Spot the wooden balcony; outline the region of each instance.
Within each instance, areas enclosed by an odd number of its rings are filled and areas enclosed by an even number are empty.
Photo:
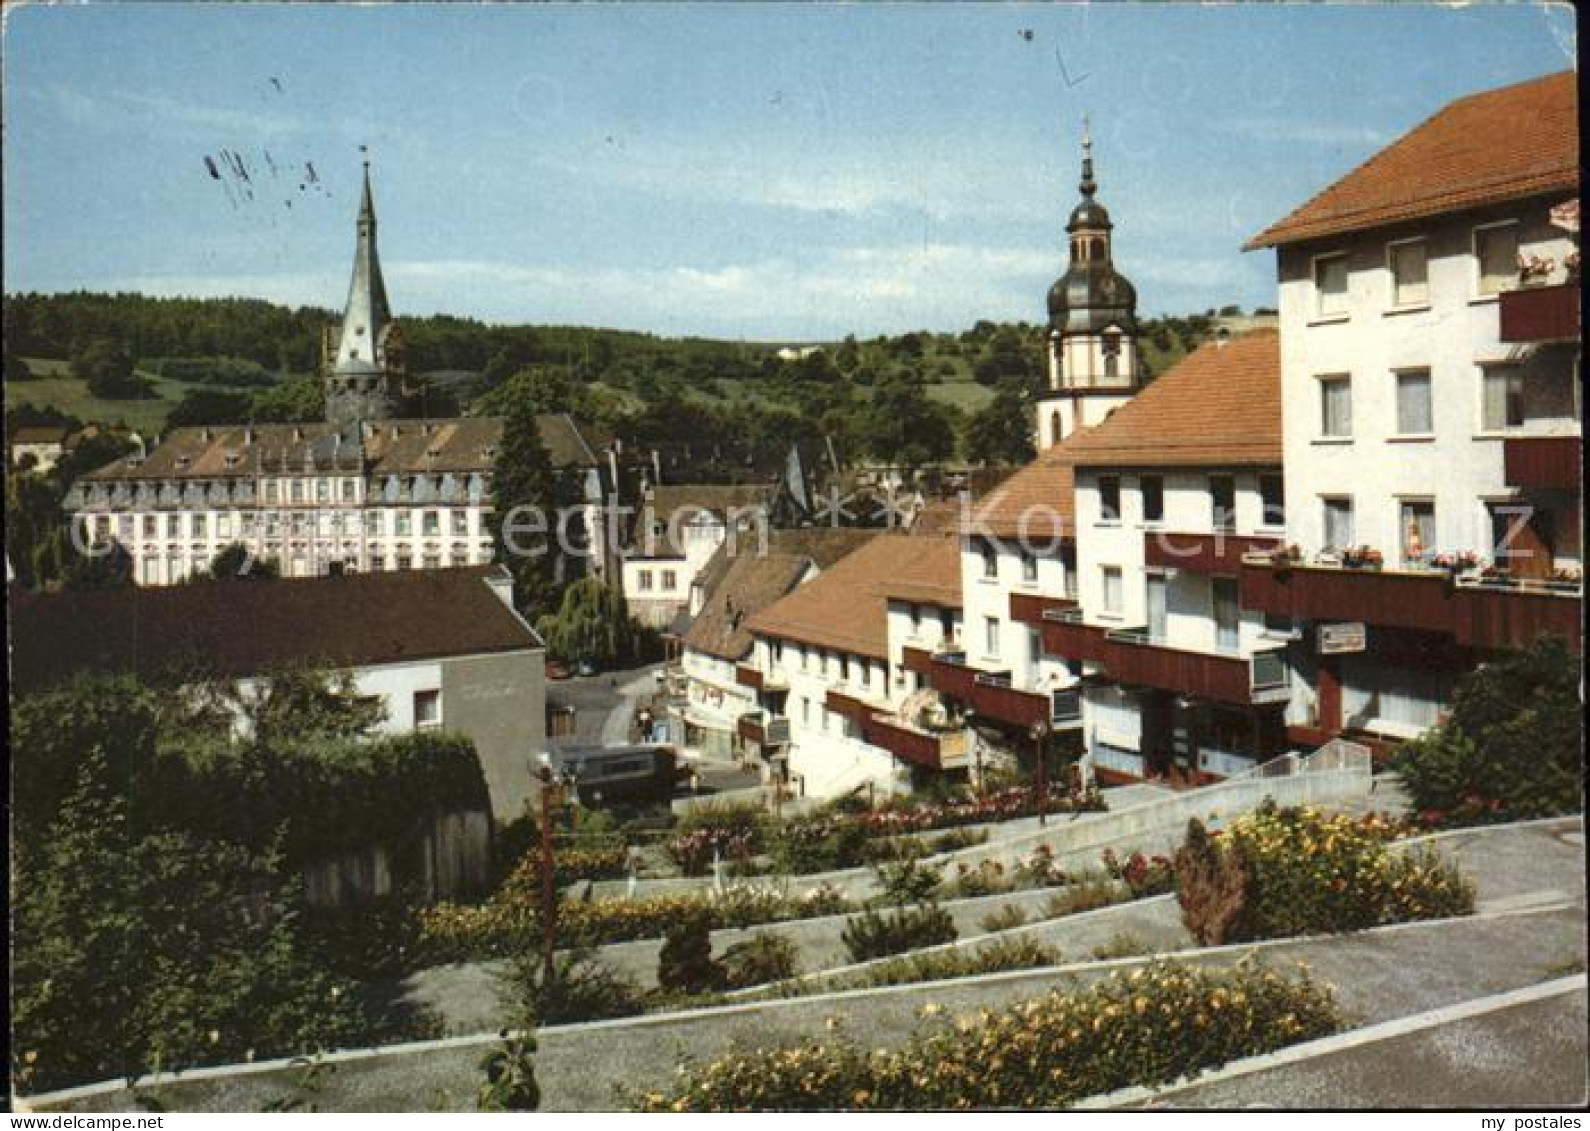
[[[741,715],[737,721],[737,733],[742,741],[764,748],[772,746],[787,745],[790,741],[790,721],[784,716],[771,716],[761,711],[751,711]]]
[[[859,724],[864,724],[869,717],[885,708],[869,704],[857,697],[833,690],[828,690],[825,697],[825,704],[828,709]]]
[[[1102,662],[1111,679],[1119,683],[1145,686],[1236,705],[1253,705],[1285,701],[1289,694],[1288,673],[1279,649],[1246,655],[1235,652],[1209,652],[1180,647],[1161,638],[1151,637],[1142,629],[1110,631],[1105,636],[1106,654]]]
[[[975,677],[971,705],[977,717],[990,719],[1019,728],[1029,728],[1041,723],[1051,723],[1052,701],[1049,694],[1020,690],[1010,685],[1008,679],[993,675],[979,675]]]
[[[907,670],[919,675],[931,678],[933,671],[932,652],[927,649],[918,647],[906,646],[902,650],[902,666]]]
[[[1580,334],[1579,290],[1577,285],[1565,283],[1553,286],[1524,287],[1504,292],[1499,296],[1499,337],[1502,342],[1529,343],[1577,340]]]
[[[1578,489],[1581,484],[1581,466],[1582,438],[1575,436],[1517,436],[1504,439],[1504,479],[1508,486],[1529,489]]]
[[[736,683],[741,686],[760,691],[764,689],[765,681],[764,674],[759,670],[749,665],[741,664],[736,667],[735,675]]]
[[[1186,571],[1195,574],[1237,576],[1244,553],[1268,553],[1281,547],[1280,538],[1226,533],[1195,534],[1160,531],[1144,531],[1144,559],[1146,567]]]
[[[1437,572],[1379,571],[1293,564],[1279,569],[1267,562],[1245,561],[1240,577],[1240,599],[1242,607],[1297,620],[1359,622],[1375,626],[1450,635],[1458,644],[1487,650],[1526,646],[1536,637],[1547,632],[1565,637],[1576,650],[1580,649],[1582,590],[1577,586],[1468,583]]]
[[[863,727],[864,741],[910,763],[934,769],[942,769],[964,763],[967,750],[967,739],[964,731],[933,733],[918,730],[897,720],[874,716],[866,720]]]
[[[1040,625],[1043,651],[1048,655],[1060,657],[1069,660],[1103,662],[1107,653],[1105,646],[1104,629],[1082,623],[1079,609],[1047,611]]]
[[[943,652],[932,654],[927,675],[934,690],[966,703],[972,701],[977,670],[967,665],[963,652]]]
[[[1058,611],[1076,608],[1077,603],[1074,599],[1019,592],[1012,592],[1009,597],[1009,613],[1012,620],[1031,625],[1040,625],[1043,621],[1044,613],[1050,610]]]

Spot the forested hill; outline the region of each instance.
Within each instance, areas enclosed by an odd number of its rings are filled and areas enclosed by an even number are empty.
[[[432,416],[500,411],[510,399],[529,398],[541,411],[569,411],[596,421],[636,444],[681,448],[692,465],[708,450],[717,469],[697,468],[687,473],[732,475],[747,458],[739,448],[786,450],[790,440],[815,443],[821,450],[917,465],[955,459],[1009,465],[1031,458],[1030,398],[1046,374],[1045,328],[1032,324],[983,321],[959,333],[920,331],[891,336],[804,344],[664,338],[640,332],[560,326],[502,326],[447,315],[399,316],[416,397],[404,413]],[[6,295],[3,301],[7,427],[48,418],[117,423],[155,434],[175,425],[316,418],[321,412],[316,371],[322,333],[339,316],[325,308],[291,308],[253,299],[184,299],[82,293]],[[1156,376],[1211,334],[1218,318],[1240,312],[1230,309],[1142,321],[1140,341],[1149,375]]]

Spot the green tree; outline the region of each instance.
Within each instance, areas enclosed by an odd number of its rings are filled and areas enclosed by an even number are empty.
[[[255,557],[245,544],[237,541],[224,546],[215,556],[206,571],[189,575],[189,581],[216,580],[220,581],[241,580],[274,580],[280,576],[278,565],[269,559]]]
[[[1021,333],[1014,327],[1006,325],[999,328],[988,341],[981,357],[974,368],[974,379],[981,384],[994,386],[1007,379],[1014,379],[1029,390],[1036,389],[1040,376],[1040,354],[1023,340]]]
[[[952,410],[928,397],[919,383],[899,377],[891,377],[879,386],[861,418],[859,439],[872,456],[887,463],[913,468],[948,459],[955,449]]]
[[[295,927],[297,898],[274,882],[272,863],[238,846],[206,841],[178,831],[139,835],[129,822],[126,803],[108,783],[110,772],[102,757],[90,756],[37,856],[25,861],[13,894],[13,1081],[26,1092],[204,1064],[305,1053],[356,1043],[368,1032],[348,983],[333,979],[309,958]]]
[[[367,734],[387,718],[382,699],[361,694],[351,671],[344,669],[329,670],[304,667],[275,671],[258,680],[251,695],[237,701],[257,741],[267,744],[279,738],[299,738],[307,736],[357,737]],[[233,694],[229,685],[224,693]]]
[[[134,358],[122,342],[104,338],[95,338],[73,357],[71,363],[74,376],[85,381],[89,392],[94,396],[106,399],[138,399],[151,395],[148,383],[134,374]]]
[[[252,419],[259,423],[286,423],[322,420],[325,415],[324,390],[319,378],[304,377],[290,379],[256,393],[253,398]]]
[[[131,555],[115,538],[97,542],[80,552],[74,547],[64,564],[62,580],[66,589],[77,591],[118,589],[130,587],[133,583],[133,568]]]
[[[565,370],[544,366],[537,366],[520,370],[476,400],[474,408],[479,415],[506,416],[515,405],[526,404],[536,413],[570,413],[581,416],[590,416],[591,403],[588,391]]]
[[[1013,465],[1024,464],[1034,458],[1032,407],[1026,388],[1016,379],[1006,377],[1000,381],[994,398],[967,421],[964,439],[967,458],[988,465]]]
[[[860,364],[861,358],[859,347],[854,334],[846,336],[837,351],[835,360],[839,370],[847,374],[852,374]]]
[[[244,423],[252,417],[256,397],[246,392],[201,387],[188,390],[167,415],[166,428],[206,425],[227,425]]]
[[[607,585],[596,577],[585,577],[565,589],[557,614],[541,618],[537,626],[553,657],[575,662],[587,662],[600,667],[612,667],[634,656],[637,649],[637,634],[621,590]]]
[[[556,474],[539,432],[534,405],[512,401],[504,415],[503,438],[496,457],[493,479],[493,506],[488,521],[498,560],[505,563],[514,580],[515,602],[520,611],[534,618],[550,610],[556,598],[560,554],[556,542]]]
[[[1457,820],[1520,820],[1577,811],[1583,799],[1581,659],[1560,637],[1540,637],[1528,648],[1487,664],[1465,677],[1454,694],[1448,721],[1400,747],[1393,763],[1417,810],[1457,816]]]

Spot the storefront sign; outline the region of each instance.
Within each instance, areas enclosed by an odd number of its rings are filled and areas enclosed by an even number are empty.
[[[1365,651],[1367,634],[1364,623],[1349,623],[1320,625],[1318,631],[1318,650],[1320,654],[1360,653]]]

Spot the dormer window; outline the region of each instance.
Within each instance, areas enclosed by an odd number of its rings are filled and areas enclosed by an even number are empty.
[[[224,466],[229,469],[236,468],[241,462],[241,456],[236,453],[228,453],[224,458]]]
[[[486,446],[481,449],[481,456],[484,460],[491,461],[495,460],[497,453],[497,449],[493,446]]]
[[[176,457],[176,466],[180,469],[185,469],[189,467],[192,461],[190,456],[186,455],[180,455]]]

